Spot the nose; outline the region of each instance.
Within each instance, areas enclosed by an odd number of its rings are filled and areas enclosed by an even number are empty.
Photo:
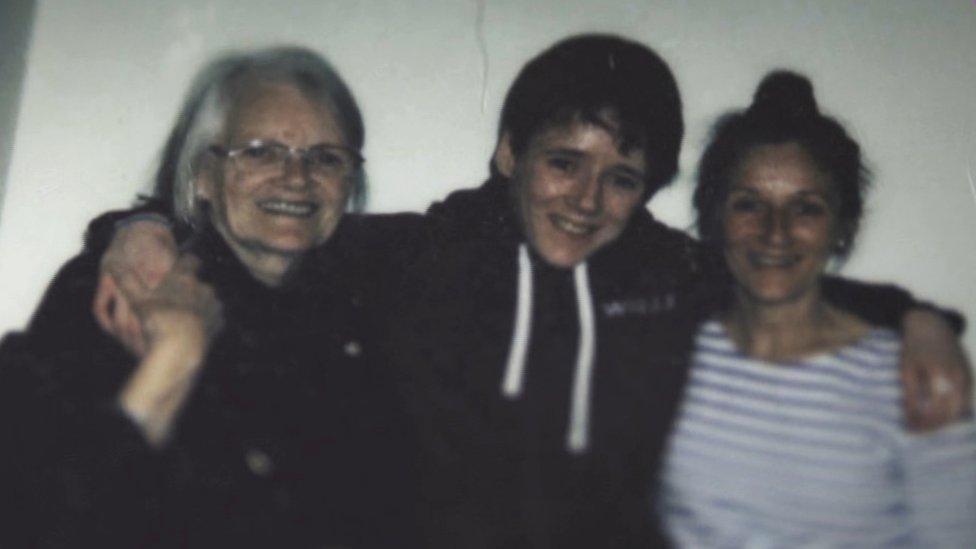
[[[789,243],[791,220],[788,212],[777,209],[771,209],[766,212],[764,217],[763,232],[764,241],[772,245],[783,245]]]
[[[292,189],[301,190],[308,186],[312,183],[304,156],[299,152],[293,152],[286,156],[284,160],[283,171],[281,181],[282,186]]]
[[[577,183],[576,204],[577,209],[581,212],[589,215],[593,215],[597,214],[601,211],[603,203],[603,185],[597,174],[590,172],[582,173]]]

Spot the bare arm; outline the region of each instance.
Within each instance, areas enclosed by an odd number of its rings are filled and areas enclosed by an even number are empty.
[[[118,395],[118,402],[121,408],[137,425],[151,445],[158,447],[164,444],[204,361],[212,337],[220,325],[220,306],[211,288],[197,279],[195,273],[198,261],[191,256],[183,256],[153,290],[147,293],[128,297],[145,337],[145,352],[136,369],[126,382]]]

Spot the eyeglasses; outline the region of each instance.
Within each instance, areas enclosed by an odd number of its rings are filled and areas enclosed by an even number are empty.
[[[308,148],[290,147],[274,141],[253,140],[243,147],[230,150],[218,145],[211,145],[209,150],[218,157],[232,159],[240,169],[250,174],[272,176],[284,173],[287,161],[291,157],[296,155],[301,159],[309,177],[316,179],[342,178],[348,176],[360,167],[365,160],[358,152],[344,146],[329,144],[319,144]]]

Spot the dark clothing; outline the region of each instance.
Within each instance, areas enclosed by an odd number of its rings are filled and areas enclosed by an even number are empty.
[[[619,237],[586,260],[583,274],[549,266],[529,251],[527,264],[519,259],[524,240],[505,181],[490,181],[477,190],[456,192],[428,212],[427,224],[432,244],[411,263],[388,342],[421,432],[429,546],[479,548],[653,547],[667,544],[653,512],[653,489],[666,439],[683,391],[692,337],[699,322],[720,307],[728,282],[695,240],[656,221],[642,208]],[[910,301],[904,292],[830,283],[828,293],[842,305],[849,293],[871,305],[864,312],[896,325]],[[513,369],[522,371],[517,391],[505,389]],[[527,321],[516,321],[520,307],[529,310]],[[525,344],[524,361],[510,358]],[[588,388],[579,380],[588,370],[592,377]],[[583,431],[584,445],[571,441]],[[592,355],[580,351],[592,345]]]
[[[206,234],[191,246],[203,262],[200,276],[214,286],[223,305],[226,325],[215,341],[167,446],[159,452],[149,448],[133,425],[114,405],[117,393],[137,362],[98,329],[89,313],[96,266],[85,254],[62,269],[25,334],[8,336],[0,350],[4,448],[20,450],[12,457],[23,527],[17,544],[59,547],[400,547],[413,545],[411,491],[416,478],[410,432],[386,378],[375,370],[372,339],[354,282],[342,277],[355,273],[334,266],[350,255],[342,238],[316,251],[284,289],[271,289],[255,281],[218,236]]]
[[[27,473],[49,475],[51,485],[86,487],[84,506],[71,503],[66,518],[108,508],[115,514],[165,518],[133,533],[149,532],[168,543],[301,546],[300,541],[396,533],[398,520],[375,515],[380,490],[392,500],[411,492],[393,472],[404,451],[386,447],[403,429],[385,413],[397,399],[381,394],[391,372],[419,433],[424,501],[418,514],[428,548],[481,548],[648,547],[666,543],[652,511],[655,476],[685,380],[688,354],[697,323],[718,307],[727,282],[695,241],[639,211],[619,238],[594,254],[580,271],[552,268],[527,250],[504,181],[490,181],[477,190],[456,192],[426,215],[346,216],[328,244],[308,257],[301,274],[283,294],[258,287],[236,268],[214,279],[230,325],[216,345],[169,453],[149,453],[129,424],[110,405],[132,362],[94,328],[88,310],[93,279],[76,286],[88,290],[79,300],[58,288],[76,285],[70,275],[55,283],[29,332],[42,325],[41,316],[72,324],[70,334],[87,321],[77,345],[113,355],[95,359],[59,355],[13,371],[31,378],[21,386],[52,386],[25,392],[10,410],[67,407],[55,395],[88,395],[50,423],[18,431],[41,436],[40,465],[20,465]],[[842,306],[852,295],[862,304],[853,311],[883,325],[895,325],[910,301],[903,292],[840,286],[827,296]],[[112,508],[120,498],[99,493],[101,474],[117,483],[124,470],[135,480],[122,488],[142,494],[146,482],[170,499],[146,499],[167,514]],[[46,356],[65,342],[32,343],[21,356]],[[265,461],[247,451],[257,447],[274,465],[267,477],[253,474]],[[46,440],[56,430],[79,434],[63,443]],[[358,358],[347,356],[350,341],[360,341],[365,352]],[[90,439],[78,458],[64,459],[65,452]],[[113,522],[95,523],[98,535],[108,535]],[[91,437],[78,423],[98,425],[99,436]],[[533,290],[519,292],[527,278]],[[516,311],[528,306],[520,324]]]

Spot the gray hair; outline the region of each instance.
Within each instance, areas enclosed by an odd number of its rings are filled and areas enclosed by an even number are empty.
[[[360,111],[350,91],[334,68],[314,51],[298,47],[276,47],[249,52],[225,54],[210,62],[195,77],[164,149],[155,180],[154,197],[169,204],[178,223],[197,227],[202,219],[202,206],[196,196],[195,181],[204,154],[223,132],[231,108],[246,87],[258,82],[281,83],[295,86],[310,100],[334,110],[349,147],[360,152],[364,141],[364,127]],[[355,175],[349,206],[353,211],[361,211],[366,199],[365,173],[360,168]]]

